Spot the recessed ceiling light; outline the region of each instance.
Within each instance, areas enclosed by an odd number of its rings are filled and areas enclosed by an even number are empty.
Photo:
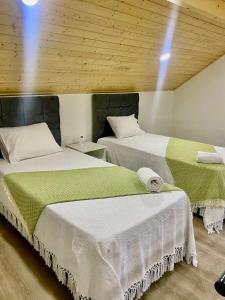
[[[38,3],[39,0],[22,0],[22,1],[25,5],[32,6]]]
[[[171,55],[170,53],[165,53],[160,56],[160,61],[164,61],[169,60],[169,59]]]

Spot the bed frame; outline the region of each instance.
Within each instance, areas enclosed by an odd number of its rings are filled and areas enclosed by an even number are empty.
[[[113,135],[112,130],[107,120],[107,116],[125,116],[135,114],[135,117],[138,118],[139,108],[139,93],[131,93],[129,94],[94,94],[92,98],[92,108],[93,118],[92,116],[93,141],[96,142],[99,138],[107,136]]]
[[[60,146],[61,144],[60,122],[59,107],[59,100],[57,96],[18,96],[14,97],[0,97],[0,127],[12,127],[28,125],[34,124],[42,122],[46,122],[48,125],[55,139]]]

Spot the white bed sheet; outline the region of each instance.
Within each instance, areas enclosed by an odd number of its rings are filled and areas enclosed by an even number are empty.
[[[143,135],[120,139],[118,139],[114,136],[106,137],[99,139],[98,143],[107,147],[107,160],[111,163],[126,167],[135,171],[142,167],[149,167],[159,174],[167,183],[174,184],[174,180],[166,161],[166,151],[169,140],[169,137],[148,133],[144,133]],[[201,208],[201,214],[203,217],[205,227],[209,233],[218,232],[222,230],[223,226],[223,221],[225,212],[224,208],[208,208]],[[223,147],[214,146],[216,152],[221,154],[225,164],[225,148]]]
[[[163,177],[164,181],[171,184],[174,184],[174,180],[166,161],[166,151],[169,140],[169,137],[146,133],[142,135],[119,139],[113,136],[107,137],[102,138],[98,140],[98,143],[107,146],[107,160],[112,163],[123,166],[135,171],[142,167],[148,167],[152,169]]]
[[[173,256],[176,248],[182,248],[182,256],[185,255],[187,260],[196,264],[196,253],[191,211],[189,203],[183,191],[165,193],[94,200],[79,201],[49,205],[43,211],[38,221],[34,234],[47,250],[57,258],[57,263],[71,273],[76,282],[76,290],[78,294],[98,300],[115,300],[132,299],[136,297],[149,287],[151,281],[157,280],[169,268],[173,269],[173,264],[178,258]],[[14,164],[8,164],[5,160],[0,160],[0,177],[13,172],[72,169],[78,168],[111,166],[110,164],[70,149],[63,152],[44,157],[32,159]],[[17,216],[18,220],[22,219],[13,202],[9,199],[2,188],[0,194],[0,200],[7,209]],[[164,263],[164,265],[157,274],[147,272],[157,263]],[[165,256],[170,256],[171,265],[165,264]],[[141,290],[136,288],[141,281],[145,282]],[[127,292],[131,286],[137,295],[132,297],[132,291]]]

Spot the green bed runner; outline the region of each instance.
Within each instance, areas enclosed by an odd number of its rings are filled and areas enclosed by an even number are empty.
[[[186,191],[192,203],[195,204],[207,201],[209,206],[216,206],[216,202],[225,200],[225,165],[221,164],[205,164],[196,162],[196,156],[198,151],[215,152],[214,147],[210,145],[176,138],[170,138],[167,148],[166,159],[174,179],[175,185]]]
[[[70,170],[54,171],[29,172],[15,173],[9,174],[4,176],[4,179],[11,194],[18,207],[30,234],[32,234],[34,230],[40,214],[47,205],[61,202],[96,199],[143,194],[147,194],[149,193],[144,186],[139,180],[136,173],[125,168],[121,167],[100,167],[96,168],[91,168]],[[165,184],[162,191],[173,191],[178,189],[171,185]]]

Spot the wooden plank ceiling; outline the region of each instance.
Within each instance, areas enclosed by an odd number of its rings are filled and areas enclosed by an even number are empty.
[[[179,6],[165,0],[40,0],[37,6],[25,9],[20,0],[0,0],[0,94],[31,93],[63,93],[119,91],[147,91],[156,89],[159,75],[160,63],[160,58],[172,10],[177,10]],[[162,88],[166,90],[175,89],[215,60],[225,53],[225,22],[221,19],[214,19],[196,10],[180,6],[178,14],[168,69]],[[35,18],[39,27],[35,27]]]

